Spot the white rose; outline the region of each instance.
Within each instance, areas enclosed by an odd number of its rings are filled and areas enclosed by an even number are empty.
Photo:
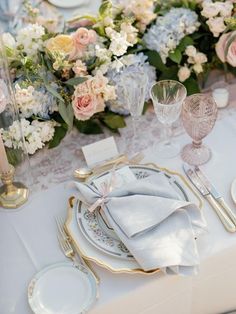
[[[223,33],[226,28],[226,25],[224,23],[224,18],[222,17],[217,17],[215,18],[211,18],[206,22],[209,27],[211,32],[213,33],[214,37],[218,37],[221,33]]]
[[[16,47],[16,42],[13,36],[9,33],[3,33],[2,35],[2,39],[4,46],[5,46],[11,49],[15,49]]]
[[[193,70],[194,70],[196,74],[199,74],[203,72],[203,68],[201,64],[196,64],[193,66]]]
[[[197,53],[197,49],[192,45],[189,46],[188,45],[185,51],[185,54],[190,57],[195,57],[196,53]]]
[[[178,72],[178,77],[180,82],[184,82],[185,81],[189,78],[191,74],[191,70],[186,66],[184,66],[180,68]]]
[[[203,53],[199,52],[195,55],[194,59],[195,63],[200,64],[206,63],[207,61],[207,56]]]
[[[207,18],[211,18],[216,17],[219,13],[221,8],[220,7],[217,3],[213,3],[210,1],[204,1],[203,4],[203,10],[201,11],[201,15]]]

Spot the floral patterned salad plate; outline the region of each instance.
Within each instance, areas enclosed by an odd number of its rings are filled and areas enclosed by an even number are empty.
[[[72,208],[70,208],[66,224],[66,228],[70,236],[78,250],[84,258],[94,262],[101,266],[106,268],[111,271],[115,272],[136,273],[150,273],[157,272],[157,270],[146,272],[142,270],[131,254],[112,229],[107,222],[102,211],[98,210],[94,211],[93,213],[89,212],[88,207],[79,200],[77,200]],[[187,201],[191,200],[201,207],[201,201],[197,194],[192,189],[184,177],[177,173],[164,168],[162,169],[157,167],[154,165],[140,165],[130,166],[130,168],[138,180],[153,175],[159,175],[164,173],[170,183],[179,194],[182,199]],[[105,172],[95,177],[91,177],[89,181],[91,183],[96,179],[106,175],[110,172]]]

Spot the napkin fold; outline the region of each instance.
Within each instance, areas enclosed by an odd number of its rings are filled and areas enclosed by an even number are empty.
[[[89,184],[75,183],[78,189],[78,198],[90,206],[103,197],[103,209],[109,223],[140,265],[146,271],[160,268],[165,272],[169,274],[179,274],[188,275],[197,273],[199,262],[199,256],[195,239],[206,230],[206,223],[202,213],[196,205],[192,203],[184,201],[181,198],[164,174],[160,173],[128,184],[118,189],[114,189],[104,197],[93,185]]]

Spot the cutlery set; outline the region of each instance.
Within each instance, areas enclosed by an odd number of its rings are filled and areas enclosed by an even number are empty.
[[[183,168],[185,173],[189,179],[202,196],[207,200],[218,216],[227,231],[232,233],[236,232],[236,215],[233,211],[227,204],[224,199],[216,189],[211,183],[199,167],[192,167],[188,165],[184,164]]]

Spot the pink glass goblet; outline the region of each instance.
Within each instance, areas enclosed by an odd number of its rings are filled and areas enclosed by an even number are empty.
[[[186,98],[182,108],[182,118],[183,124],[185,129],[188,134],[193,140],[192,144],[188,144],[182,149],[181,156],[184,161],[191,165],[201,165],[207,162],[211,157],[211,151],[209,148],[202,144],[202,139],[206,137],[210,132],[213,128],[215,124],[217,116],[217,106],[212,96],[207,95],[203,94],[196,94]]]

